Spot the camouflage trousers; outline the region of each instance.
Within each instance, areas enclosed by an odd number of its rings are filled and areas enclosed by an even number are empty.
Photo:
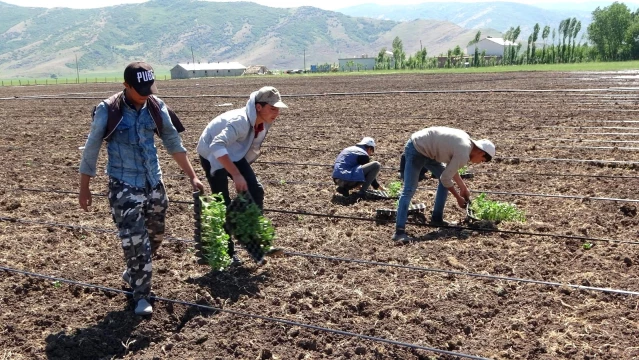
[[[165,218],[168,205],[168,200],[164,186],[162,182],[153,188],[149,186],[142,188],[132,186],[110,176],[109,185],[109,192],[108,196],[113,219],[118,229],[118,233],[121,240],[125,258],[127,270],[130,280],[129,284],[133,290],[133,296],[135,300],[148,297],[151,289],[152,269],[152,256],[162,243],[165,227]]]

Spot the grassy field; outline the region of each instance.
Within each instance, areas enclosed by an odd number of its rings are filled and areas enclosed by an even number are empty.
[[[291,76],[295,77],[304,76],[317,76],[338,75],[342,76],[357,75],[369,75],[400,73],[422,73],[426,74],[457,73],[495,73],[519,71],[552,71],[567,72],[590,71],[626,71],[639,69],[639,60],[635,61],[617,62],[600,62],[565,64],[551,64],[508,66],[500,66],[469,68],[439,69],[413,70],[383,70],[303,74],[286,74],[278,70],[273,70],[281,76]],[[0,86],[31,85],[56,84],[68,84],[77,82],[76,77],[58,78],[59,79],[47,78],[25,78],[0,79]],[[122,70],[115,71],[89,72],[80,72],[79,83],[88,83],[123,82]],[[157,66],[156,75],[159,80],[168,80],[171,78],[169,68]]]

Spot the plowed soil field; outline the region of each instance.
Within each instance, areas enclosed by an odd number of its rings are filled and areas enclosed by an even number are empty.
[[[78,207],[78,166],[95,104],[122,89],[119,84],[0,87],[0,359],[453,359],[471,357],[502,359],[639,359],[639,194],[639,77],[632,73],[516,73],[472,74],[225,78],[159,82],[160,95],[180,116],[187,129],[182,138],[201,180],[207,184],[194,150],[201,131],[214,116],[245,104],[250,92],[269,84],[279,89],[288,105],[269,132],[255,170],[266,189],[265,214],[276,226],[277,242],[288,254],[259,267],[240,249],[243,265],[219,273],[197,263],[193,245],[194,223],[191,187],[158,140],[158,151],[171,204],[167,219],[167,239],[154,262],[153,293],[157,296],[152,317],[135,317],[121,275],[125,263],[105,196],[107,179],[102,170],[92,182],[93,206],[87,213]],[[516,204],[526,215],[526,222],[501,222],[493,232],[471,227],[436,228],[410,223],[407,230],[420,240],[405,246],[393,246],[394,223],[375,223],[376,209],[395,207],[395,200],[347,202],[335,192],[330,170],[337,153],[366,136],[374,137],[378,145],[374,158],[382,163],[381,184],[396,181],[401,151],[412,132],[435,125],[456,127],[496,143],[497,157],[493,162],[469,167],[474,176],[466,182],[475,197],[484,191],[490,199]],[[424,180],[413,201],[425,204],[428,219],[437,180]],[[465,214],[450,197],[445,212],[446,220],[462,220]],[[107,154],[103,146],[98,166],[104,170]]]

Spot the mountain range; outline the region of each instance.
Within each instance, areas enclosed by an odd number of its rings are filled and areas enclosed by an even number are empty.
[[[443,21],[449,21],[463,28],[491,28],[504,32],[511,27],[521,26],[521,32],[527,36],[531,33],[536,22],[543,28],[546,24],[552,27],[558,27],[560,22],[565,19],[574,17],[581,21],[584,30],[591,21],[591,14],[596,6],[589,10],[550,10],[520,3],[510,2],[493,1],[489,2],[460,3],[452,2],[433,2],[411,5],[385,5],[367,4],[338,9],[341,13],[355,17],[362,17],[398,21],[407,21],[417,19],[435,19]]]
[[[369,7],[367,11],[354,7],[340,10],[348,14],[361,13],[357,16],[350,16],[340,12],[323,10],[314,7],[274,8],[247,2],[222,3],[193,0],[151,0],[145,3],[121,5],[95,9],[43,8],[27,8],[0,2],[0,78],[74,76],[77,64],[82,72],[106,72],[120,69],[131,60],[144,59],[164,71],[178,63],[195,62],[237,61],[247,66],[261,64],[273,69],[300,68],[311,64],[336,63],[339,58],[367,55],[374,56],[384,47],[390,50],[393,39],[398,35],[408,56],[424,46],[430,56],[441,54],[458,45],[464,48],[480,29],[483,35],[498,36],[510,26],[521,25],[523,29],[531,28],[535,22],[556,28],[560,20],[570,15],[514,3],[486,3],[482,5],[463,3],[437,3],[438,12],[413,9],[411,19],[404,5],[385,9]]]

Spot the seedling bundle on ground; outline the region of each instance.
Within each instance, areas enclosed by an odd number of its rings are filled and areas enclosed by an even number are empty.
[[[510,221],[518,221],[525,222],[525,217],[524,212],[518,209],[515,204],[494,201],[487,199],[485,193],[482,193],[472,201],[471,208],[475,217],[482,220],[487,220],[495,222]]]

